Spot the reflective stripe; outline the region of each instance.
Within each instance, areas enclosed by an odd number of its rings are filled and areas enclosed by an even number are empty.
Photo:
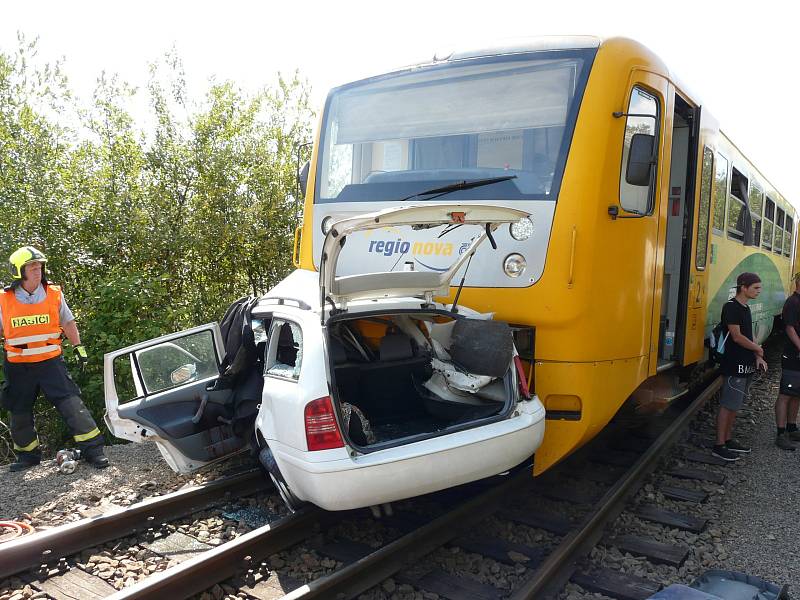
[[[26,446],[22,447],[14,443],[14,450],[16,451],[29,452],[33,450],[39,446],[39,442],[38,438]]]
[[[61,333],[53,333],[49,334],[44,334],[8,339],[5,341],[10,345],[18,345],[27,344],[33,342],[39,342],[46,341],[50,339],[56,339],[60,337]]]
[[[78,442],[86,441],[100,435],[100,431],[97,427],[95,429],[85,434],[75,435],[74,438],[75,441]]]
[[[19,354],[14,352],[8,351],[8,354],[12,356],[26,356],[42,354],[54,351],[60,349],[60,346],[53,345],[43,346],[44,347],[22,349]]]

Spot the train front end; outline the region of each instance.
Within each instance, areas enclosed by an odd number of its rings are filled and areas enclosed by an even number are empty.
[[[532,216],[495,231],[493,244],[483,246],[452,281],[451,302],[463,278],[459,302],[512,324],[530,383],[549,411],[544,443],[535,456],[535,472],[541,472],[593,437],[609,420],[646,374],[648,343],[640,332],[625,340],[625,315],[622,326],[595,323],[597,266],[595,224],[605,214],[606,187],[619,186],[619,153],[615,156],[615,182],[602,174],[609,161],[607,141],[616,136],[610,147],[620,153],[624,126],[610,116],[623,100],[627,82],[622,68],[607,68],[612,80],[598,80],[595,72],[602,41],[594,37],[540,39],[518,45],[463,53],[338,87],[327,98],[309,170],[299,251],[301,269],[319,270],[323,241],[331,224],[346,217],[396,206],[441,201],[516,207]],[[443,272],[469,245],[473,231],[452,225],[434,228],[384,228],[348,238],[338,263],[340,275],[399,270]],[[608,106],[601,127],[594,122],[595,100],[589,98],[589,86]],[[619,335],[600,339],[611,327]],[[621,241],[626,252],[636,241]]]

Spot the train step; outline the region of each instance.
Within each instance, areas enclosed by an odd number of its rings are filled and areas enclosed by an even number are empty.
[[[673,402],[689,391],[688,384],[679,380],[678,375],[670,372],[663,372],[649,378],[642,383],[633,393],[631,397],[634,403],[636,413],[650,415],[660,414]]]

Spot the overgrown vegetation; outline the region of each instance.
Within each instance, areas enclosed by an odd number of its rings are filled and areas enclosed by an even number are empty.
[[[101,425],[104,407],[102,387],[103,354],[135,342],[218,319],[232,301],[245,294],[262,292],[285,276],[291,268],[292,233],[295,226],[296,164],[308,154],[313,114],[309,106],[309,86],[296,74],[288,79],[280,76],[257,94],[246,94],[232,82],[210,83],[201,101],[190,101],[180,59],[171,52],[153,66],[147,90],[134,90],[114,77],[100,76],[91,105],[78,106],[59,63],[44,65],[37,63],[36,45],[21,39],[18,50],[0,49],[0,258],[5,263],[11,252],[21,245],[35,245],[48,256],[48,278],[63,286],[91,359],[82,373],[67,359],[89,409]],[[54,408],[42,400],[36,405],[37,428],[45,451],[54,451],[68,440],[67,431]],[[0,463],[11,458],[8,414],[0,411]],[[146,126],[135,121],[131,106],[145,96],[150,101]]]

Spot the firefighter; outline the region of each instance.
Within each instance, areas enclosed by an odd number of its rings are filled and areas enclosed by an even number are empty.
[[[39,464],[41,456],[38,437],[34,427],[33,406],[40,391],[54,405],[66,422],[85,460],[97,468],[106,468],[109,463],[103,452],[103,436],[80,397],[80,390],[69,375],[62,354],[61,339],[62,331],[72,345],[79,361],[84,364],[88,359],[73,316],[59,287],[48,283],[45,273],[46,256],[33,246],[25,246],[14,252],[8,260],[13,283],[0,292],[0,335],[4,336],[4,359],[5,382],[0,393],[3,407],[11,412],[11,434],[17,459],[10,467],[10,471],[20,471]]]

